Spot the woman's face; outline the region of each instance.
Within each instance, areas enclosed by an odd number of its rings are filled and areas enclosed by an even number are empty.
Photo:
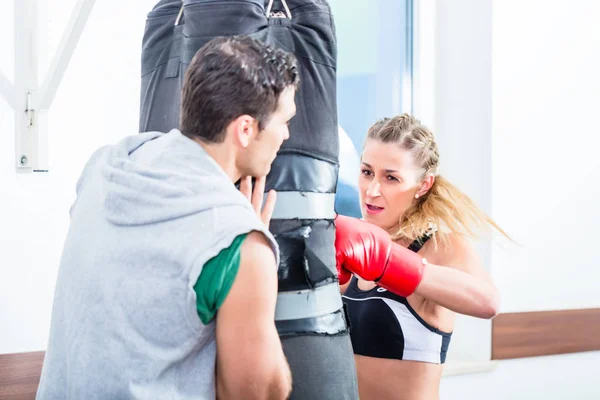
[[[361,171],[359,179],[359,191],[362,215],[364,220],[387,230],[397,227],[403,213],[413,202],[417,193],[424,194],[429,187],[420,179],[423,172],[422,168],[417,166],[410,152],[393,143],[386,143],[373,139],[367,139],[362,156]]]

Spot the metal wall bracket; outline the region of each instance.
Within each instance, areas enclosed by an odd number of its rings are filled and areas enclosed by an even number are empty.
[[[51,105],[96,0],[79,0],[73,10],[69,21],[62,35],[61,40],[40,87],[38,80],[40,55],[45,53],[46,47],[43,42],[47,36],[47,16],[45,12],[48,0],[14,0],[14,26],[15,70],[14,85],[0,73],[0,93],[15,111],[15,146],[16,166],[17,172],[48,172],[48,133],[47,112]]]

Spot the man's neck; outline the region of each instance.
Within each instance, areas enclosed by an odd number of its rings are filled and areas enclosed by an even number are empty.
[[[204,142],[198,139],[192,139],[196,142],[211,156],[230,178],[233,182],[237,182],[241,177],[235,162],[235,154],[231,147],[226,145],[226,143],[216,143],[216,144]]]

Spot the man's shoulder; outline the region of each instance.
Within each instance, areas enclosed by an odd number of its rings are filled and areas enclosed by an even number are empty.
[[[245,204],[241,203],[220,207],[216,210],[216,221],[221,227],[219,236],[223,238],[227,243],[231,243],[235,237],[241,234],[249,234],[244,242],[247,246],[268,248],[275,256],[277,264],[279,261],[279,247],[275,238],[269,230],[256,214],[250,204]]]

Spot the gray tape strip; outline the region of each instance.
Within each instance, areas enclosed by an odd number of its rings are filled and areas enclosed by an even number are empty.
[[[329,193],[302,192],[294,191],[283,191],[277,193],[277,199],[272,217],[272,219],[333,219],[336,217],[335,210],[335,193]]]
[[[338,283],[332,283],[332,284],[314,289],[303,290],[283,292],[278,293],[275,314],[275,321],[289,320],[316,317],[333,313],[337,311],[343,307]]]

